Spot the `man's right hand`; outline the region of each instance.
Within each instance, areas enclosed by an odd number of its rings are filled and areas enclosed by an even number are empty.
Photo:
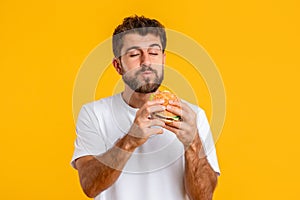
[[[166,126],[161,120],[155,119],[150,118],[151,114],[155,112],[162,111],[167,108],[162,106],[163,101],[155,100],[157,101],[148,101],[137,111],[135,119],[128,133],[124,137],[117,141],[113,147],[106,152],[100,155],[94,156],[90,155],[81,157],[76,160],[76,166],[78,170],[81,184],[84,192],[91,198],[93,198],[103,191],[110,187],[118,178],[121,174],[122,170],[130,157],[135,148],[144,144],[151,135],[160,134],[164,133],[162,127]]]
[[[162,120],[156,119],[152,119],[151,116],[153,113],[162,111],[166,109],[162,104],[164,103],[164,100],[155,100],[153,101],[148,101],[137,111],[135,119],[128,133],[128,136],[130,136],[131,140],[134,144],[132,144],[136,147],[140,146],[146,142],[148,138],[152,135],[161,134],[163,133],[163,129],[161,128],[165,126],[165,124]]]

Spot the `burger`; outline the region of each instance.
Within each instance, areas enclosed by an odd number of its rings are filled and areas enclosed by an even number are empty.
[[[166,106],[168,105],[170,100],[175,101],[179,101],[179,98],[174,94],[167,90],[163,90],[165,91],[158,91],[157,93],[153,94],[150,96],[150,100],[152,100],[163,99],[164,101],[163,105]],[[164,122],[169,123],[173,121],[180,121],[181,119],[181,117],[174,114],[166,110],[163,111],[154,113],[153,113],[152,117],[154,118],[158,118],[164,121]]]

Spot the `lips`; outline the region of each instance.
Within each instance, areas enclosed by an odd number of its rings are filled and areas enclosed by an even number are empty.
[[[149,70],[142,72],[142,74],[152,74],[154,72],[152,71]]]
[[[135,73],[137,74],[135,75],[141,74],[139,73],[145,74],[149,74],[156,73],[156,70],[148,66],[149,67],[142,67],[142,69],[141,69]]]

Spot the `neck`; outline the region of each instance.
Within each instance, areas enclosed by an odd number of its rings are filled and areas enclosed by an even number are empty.
[[[141,107],[149,100],[150,96],[153,93],[138,93],[134,91],[127,87],[125,87],[125,89],[122,93],[122,97],[126,103],[130,106],[134,108],[139,108]]]

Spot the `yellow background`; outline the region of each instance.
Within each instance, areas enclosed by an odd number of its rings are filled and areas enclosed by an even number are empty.
[[[267,0],[240,1],[236,0],[222,1],[150,1],[122,1],[116,0],[111,3],[102,1],[44,1],[15,1],[1,0],[0,5],[0,71],[1,102],[0,177],[0,199],[86,199],[80,188],[76,171],[71,168],[69,164],[73,151],[73,142],[75,138],[72,104],[73,85],[80,66],[91,50],[102,41],[111,36],[114,27],[120,23],[122,18],[132,14],[139,14],[158,19],[168,28],[182,32],[193,38],[205,48],[218,66],[224,82],[227,98],[227,111],[224,129],[216,145],[222,174],[214,196],[214,200],[293,199],[299,199],[298,183],[300,167],[298,157],[300,153],[299,144],[299,74],[300,26],[299,1],[295,0],[278,1]],[[209,101],[205,100],[201,106],[209,110]]]

